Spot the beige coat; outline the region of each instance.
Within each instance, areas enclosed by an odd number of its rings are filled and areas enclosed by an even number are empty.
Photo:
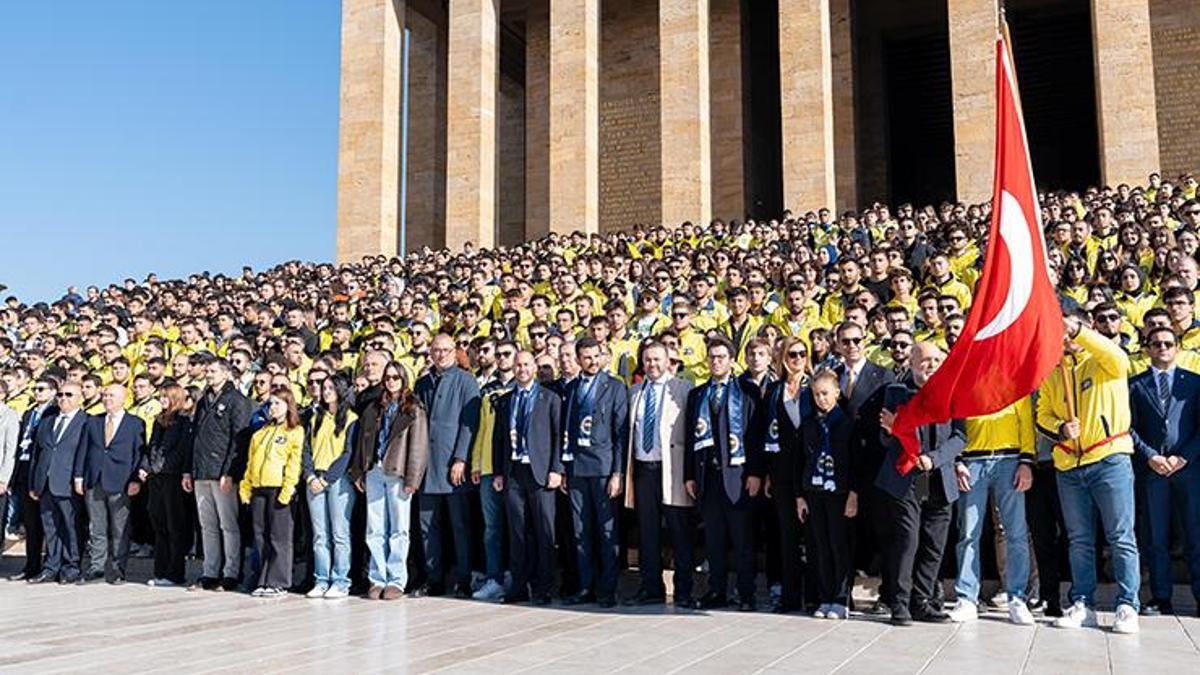
[[[694,502],[688,495],[684,486],[684,458],[686,435],[686,402],[691,386],[687,381],[674,377],[667,381],[658,413],[659,421],[659,442],[662,449],[662,491],[664,504],[674,506],[692,506]],[[635,501],[633,475],[635,464],[635,447],[640,438],[640,432],[634,428],[638,412],[643,405],[643,394],[645,383],[640,383],[631,389],[629,410],[630,420],[629,444],[626,450],[625,503],[626,508],[636,508]]]

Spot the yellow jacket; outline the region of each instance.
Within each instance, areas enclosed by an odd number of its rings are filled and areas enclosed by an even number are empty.
[[[250,441],[246,471],[239,487],[239,495],[243,503],[249,503],[253,489],[261,487],[280,487],[278,502],[282,504],[290,503],[300,479],[302,456],[305,439],[305,429],[301,424],[289,430],[280,424],[272,422],[255,433]]]
[[[1057,367],[1043,383],[1038,400],[1037,424],[1050,438],[1058,438],[1060,426],[1075,416],[1081,423],[1080,437],[1075,441],[1064,441],[1056,444],[1052,453],[1057,470],[1064,471],[1100,461],[1115,453],[1133,453],[1133,443],[1129,433],[1131,421],[1128,381],[1130,369],[1129,359],[1117,344],[1089,328],[1083,326],[1075,340],[1085,350],[1079,354],[1063,357],[1067,368]],[[1072,413],[1068,408],[1067,391],[1073,391],[1076,410]]]
[[[1023,462],[1032,462],[1036,455],[1032,399],[1027,396],[999,411],[988,415],[966,418],[965,423],[967,444],[962,453],[963,458],[975,458],[1014,454],[1019,454]]]
[[[478,431],[475,435],[471,455],[471,474],[477,473],[485,477],[493,474],[492,462],[493,458],[492,445],[495,422],[495,404],[499,397],[511,389],[511,385],[495,389],[482,396]]]
[[[704,335],[691,328],[679,336],[679,355],[682,365],[681,377],[695,384],[707,380],[709,376],[709,368],[707,362],[707,348]]]

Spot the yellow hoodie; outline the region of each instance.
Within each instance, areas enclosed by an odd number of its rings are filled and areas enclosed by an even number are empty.
[[[1083,349],[1082,353],[1063,357],[1067,368],[1057,367],[1043,383],[1038,400],[1037,423],[1050,438],[1059,438],[1060,426],[1075,416],[1080,420],[1081,430],[1078,440],[1058,442],[1054,447],[1053,454],[1056,469],[1064,471],[1100,461],[1115,453],[1133,454],[1133,443],[1130,434],[1131,420],[1128,379],[1130,372],[1130,360],[1117,343],[1083,326],[1075,340]],[[1067,388],[1074,393],[1075,412],[1068,411]]]
[[[250,442],[245,474],[239,486],[239,495],[243,503],[249,503],[253,489],[261,487],[280,487],[278,499],[279,504],[290,504],[300,478],[302,455],[305,438],[305,429],[301,424],[291,429],[273,422],[254,433]]]

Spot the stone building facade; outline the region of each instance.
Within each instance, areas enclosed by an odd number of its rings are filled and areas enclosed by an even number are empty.
[[[341,260],[441,246],[514,244],[553,231],[603,231],[642,223],[667,223],[777,215],[782,209],[855,208],[876,200],[987,199],[990,191],[993,145],[994,48],[999,0],[342,0],[337,256]],[[1154,169],[1171,176],[1191,169],[1200,152],[1200,107],[1193,83],[1200,64],[1200,2],[1173,0],[1007,0],[1006,5],[1039,186],[1072,189],[1095,183],[1141,182]]]

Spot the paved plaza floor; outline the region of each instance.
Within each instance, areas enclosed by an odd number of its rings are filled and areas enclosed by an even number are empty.
[[[356,598],[335,601],[309,600],[295,595],[274,599],[256,599],[240,594],[150,588],[140,584],[66,586],[0,581],[0,673],[100,672],[359,673],[647,673],[947,673],[978,675],[993,673],[1200,673],[1200,619],[1190,617],[1143,618],[1139,636],[1112,635],[1110,612],[1101,613],[1102,629],[1067,631],[1051,627],[1039,615],[1037,627],[1016,627],[994,614],[967,625],[919,625],[903,629],[863,618],[834,622],[803,617],[729,611],[675,611],[669,607],[608,610],[549,607],[507,606],[443,598],[402,599],[394,602],[372,602]],[[16,572],[18,557],[0,558],[0,573]]]

